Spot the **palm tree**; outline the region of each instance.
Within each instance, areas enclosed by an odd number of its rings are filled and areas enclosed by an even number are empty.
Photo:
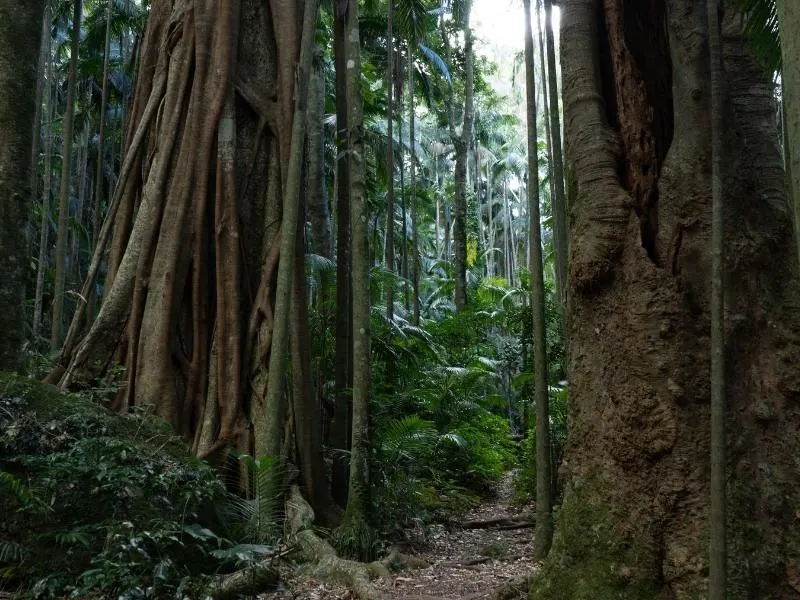
[[[539,203],[538,149],[535,72],[530,0],[523,0],[525,15],[525,61],[527,104],[528,180],[527,186],[529,219],[529,266],[531,281],[533,319],[533,352],[535,380],[534,398],[536,409],[536,529],[534,547],[535,560],[543,560],[548,554],[552,541],[553,531],[551,485],[551,467],[549,421],[549,385],[546,348],[545,313],[545,298],[541,238],[541,223]]]

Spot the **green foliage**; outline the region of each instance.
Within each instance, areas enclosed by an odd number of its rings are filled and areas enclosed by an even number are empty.
[[[210,467],[189,456],[182,441],[172,436],[167,425],[143,414],[117,415],[79,397],[63,394],[52,388],[28,380],[2,375],[0,379],[0,513],[5,517],[0,523],[0,586],[25,588],[29,597],[86,597],[98,594],[123,598],[198,597],[210,574],[238,568],[247,560],[257,560],[272,551],[270,545],[241,545],[217,535],[209,527],[218,525],[214,505],[226,505],[225,489]]]

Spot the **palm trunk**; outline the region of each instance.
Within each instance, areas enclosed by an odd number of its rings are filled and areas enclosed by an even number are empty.
[[[369,501],[368,462],[370,363],[369,224],[369,217],[365,191],[364,135],[363,124],[363,103],[360,86],[361,70],[359,25],[358,20],[358,3],[350,0],[347,7],[345,27],[347,66],[346,75],[348,107],[348,152],[350,163],[350,189],[352,246],[353,324],[352,332],[353,355],[352,428],[348,500],[342,526],[340,540],[349,539],[354,541],[348,554],[366,554],[370,551],[368,536],[352,533],[367,530]]]
[[[532,295],[531,299],[533,328],[533,354],[535,381],[534,397],[536,408],[536,526],[534,548],[535,560],[543,560],[549,552],[553,535],[550,438],[549,423],[549,383],[546,347],[545,295],[542,256],[540,207],[539,200],[538,146],[535,71],[530,0],[523,0],[525,13],[525,52],[526,74],[528,167],[529,257],[529,265]]]
[[[787,153],[787,169],[790,183],[789,190],[795,213],[796,230],[800,232],[800,40],[797,33],[800,26],[800,8],[793,0],[775,0],[778,14],[781,36],[783,97],[784,115],[784,126],[788,143],[785,149]],[[798,245],[798,252],[800,252],[800,235],[797,235]]]
[[[420,320],[419,286],[420,257],[418,223],[418,206],[416,172],[416,128],[414,89],[414,66],[411,40],[408,43],[409,53],[408,80],[409,116],[410,169],[411,189],[411,218],[412,236],[411,245],[412,261],[411,274],[412,292],[413,322],[415,326],[419,326]]]
[[[67,267],[67,247],[68,233],[67,224],[70,187],[76,86],[78,53],[82,13],[82,0],[75,0],[73,12],[71,43],[71,51],[68,80],[67,101],[62,130],[63,146],[59,200],[59,212],[55,261],[55,275],[54,296],[51,329],[51,346],[53,350],[59,350],[62,339],[62,316],[64,304],[65,283]]]
[[[725,431],[726,408],[725,395],[725,368],[724,221],[723,174],[724,148],[724,99],[721,38],[717,0],[707,0],[710,90],[712,181],[711,299],[710,314],[711,389],[710,460],[710,526],[709,571],[709,600],[726,600],[726,464]]]
[[[552,165],[553,169],[551,175],[555,193],[551,200],[553,213],[555,254],[556,262],[556,278],[559,296],[562,307],[566,305],[567,300],[566,293],[568,244],[567,239],[567,216],[565,194],[563,159],[561,137],[559,94],[555,55],[552,9],[552,0],[544,0],[545,9],[547,18],[545,32],[547,55],[550,131]]]
[[[387,136],[387,202],[386,235],[385,241],[386,247],[385,256],[386,268],[390,273],[394,273],[395,267],[395,251],[394,228],[395,213],[394,204],[394,141],[393,129],[394,125],[394,78],[395,52],[393,30],[393,5],[392,0],[388,0],[387,37]],[[387,320],[391,323],[394,317],[394,280],[390,276],[387,280],[387,299],[386,308]]]
[[[349,463],[343,453],[350,449],[351,429],[351,394],[353,366],[352,345],[352,296],[351,263],[350,196],[350,169],[347,146],[348,101],[346,79],[346,63],[345,15],[339,5],[334,10],[334,54],[336,77],[336,97],[337,161],[336,165],[337,185],[337,203],[336,207],[337,227],[336,239],[337,249],[337,302],[335,364],[335,398],[334,417],[331,430],[331,446],[338,451],[333,458],[331,487],[334,498],[340,506],[346,506],[348,497]]]
[[[453,139],[456,157],[455,172],[455,190],[454,241],[455,301],[457,310],[462,311],[466,308],[468,300],[467,295],[466,267],[467,253],[467,167],[468,155],[473,133],[474,101],[474,81],[473,42],[470,24],[471,0],[466,0],[463,10],[464,14],[463,31],[465,40],[464,45],[465,77],[465,95],[461,134]]]
[[[44,68],[46,83],[44,94],[45,113],[44,134],[45,147],[44,156],[39,247],[33,319],[32,327],[34,343],[38,345],[41,327],[45,277],[47,269],[48,257],[48,240],[50,217],[50,200],[52,177],[53,123],[56,103],[53,98],[53,62],[51,54],[52,40],[50,30],[50,24],[52,20],[52,10],[49,3],[45,3],[45,21],[48,25],[46,33],[47,39],[46,67],[40,64],[40,70]]]

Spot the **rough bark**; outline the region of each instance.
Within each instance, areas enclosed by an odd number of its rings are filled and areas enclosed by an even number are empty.
[[[29,197],[31,151],[37,69],[44,4],[41,0],[23,3],[4,1],[0,4],[0,108],[0,282],[0,370],[16,370],[22,363],[21,349],[25,334],[24,297],[25,293],[26,247],[24,230],[27,216],[26,201]]]
[[[75,0],[73,8],[68,84],[66,105],[62,128],[63,147],[61,168],[57,236],[55,259],[55,272],[54,295],[51,328],[51,347],[55,352],[60,349],[62,338],[62,322],[67,264],[67,244],[68,236],[67,225],[71,175],[71,168],[78,54],[82,13],[82,0]]]
[[[774,0],[777,8],[781,36],[783,101],[785,120],[784,125],[788,142],[786,150],[788,157],[787,163],[790,185],[790,197],[794,205],[796,231],[800,231],[800,38],[797,33],[800,29],[800,6],[791,0]],[[800,252],[800,235],[796,235],[798,242],[798,252]]]
[[[279,456],[281,444],[281,432],[284,414],[284,384],[282,375],[285,371],[288,343],[290,312],[292,308],[298,223],[302,201],[300,197],[304,153],[308,94],[307,84],[311,69],[318,8],[316,0],[306,0],[302,34],[302,40],[294,94],[295,103],[289,161],[284,189],[281,248],[277,282],[272,344],[269,366],[269,372],[274,375],[269,378],[262,418],[257,421],[265,425],[256,429],[255,436],[257,456]]]
[[[530,0],[523,0],[525,16],[525,57],[527,116],[527,149],[528,183],[527,188],[529,220],[529,268],[531,280],[531,300],[533,331],[533,363],[535,378],[534,401],[536,409],[536,526],[534,546],[534,557],[538,560],[543,560],[551,549],[553,533],[549,417],[549,383],[546,348],[545,309],[545,297],[541,237],[541,223],[539,199],[538,146],[535,70]]]
[[[530,598],[666,598],[678,600],[706,597],[708,585],[710,410],[711,125],[706,5],[685,0],[644,3],[628,1],[571,0],[562,4],[562,62],[570,207],[569,367],[571,391],[570,435],[563,468],[566,489],[553,548]],[[796,255],[776,136],[774,103],[770,82],[742,37],[733,2],[725,2],[722,22],[724,101],[725,292],[726,382],[728,574],[727,598],[800,599],[800,524],[795,513],[800,501],[800,468],[797,463],[800,384],[797,341],[800,330]],[[649,137],[655,150],[655,163],[642,161]],[[650,167],[651,180],[637,175],[636,165]],[[651,212],[641,211],[643,198],[649,198]],[[641,238],[650,229],[650,248]]]
[[[147,30],[141,45],[137,82],[126,141],[125,159],[92,262],[93,273],[101,261],[104,236],[113,231],[106,298],[87,335],[73,334],[52,377],[65,386],[98,379],[118,360],[125,368],[125,386],[113,403],[119,409],[150,406],[189,440],[200,457],[218,459],[232,445],[245,452],[254,452],[253,430],[263,431],[264,398],[268,382],[277,273],[281,247],[282,200],[286,189],[290,141],[285,139],[293,122],[294,86],[283,86],[280,81],[293,81],[299,48],[297,3],[273,0],[268,4],[255,0],[160,0],[152,4]]]

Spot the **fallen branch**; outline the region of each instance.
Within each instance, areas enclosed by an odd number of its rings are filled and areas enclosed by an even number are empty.
[[[513,518],[507,517],[499,518],[484,520],[465,521],[461,523],[461,528],[470,530],[477,529],[491,529],[508,530],[525,528],[529,528],[535,526],[535,520],[530,517],[517,517]]]

